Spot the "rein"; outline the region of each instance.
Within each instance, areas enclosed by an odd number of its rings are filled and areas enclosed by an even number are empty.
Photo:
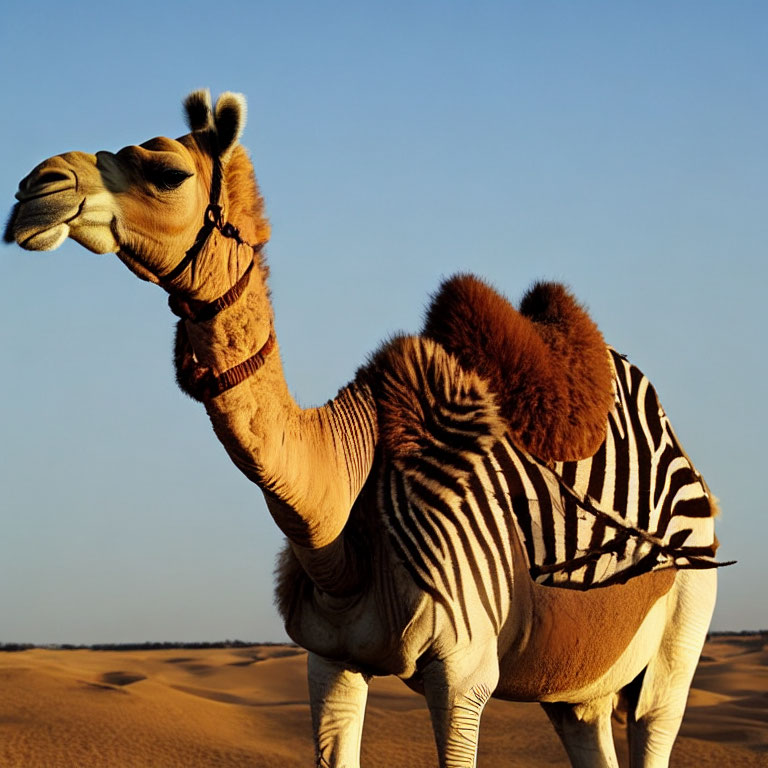
[[[615,583],[625,583],[629,578],[654,569],[656,565],[681,569],[707,569],[724,567],[733,564],[737,561],[716,562],[712,559],[716,555],[717,544],[706,546],[685,545],[685,540],[692,531],[688,529],[681,530],[672,535],[666,542],[651,533],[631,524],[615,512],[602,509],[589,495],[580,493],[549,465],[529,455],[528,459],[547,471],[559,487],[564,497],[570,497],[577,507],[603,522],[617,533],[614,538],[582,555],[558,562],[541,565],[532,564],[529,569],[533,578],[549,574],[561,573],[568,574],[598,560],[604,554],[620,553],[630,538],[648,544],[648,552],[636,562],[616,572],[607,579],[591,586],[603,587]]]

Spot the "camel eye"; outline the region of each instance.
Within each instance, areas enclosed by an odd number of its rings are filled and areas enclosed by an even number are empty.
[[[177,188],[188,178],[193,174],[183,170],[165,167],[156,167],[148,169],[148,177],[155,187],[163,191],[169,191]]]

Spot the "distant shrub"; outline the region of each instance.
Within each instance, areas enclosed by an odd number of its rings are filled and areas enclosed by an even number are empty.
[[[173,650],[183,649],[196,650],[238,648],[245,648],[257,646],[280,646],[285,645],[294,646],[294,643],[280,643],[272,642],[260,643],[228,639],[224,641],[208,642],[156,642],[148,641],[141,643],[116,643],[85,645],[65,644],[56,644],[38,645],[30,643],[0,643],[0,652],[16,652],[39,648],[54,650],[83,650],[106,651],[130,651]]]

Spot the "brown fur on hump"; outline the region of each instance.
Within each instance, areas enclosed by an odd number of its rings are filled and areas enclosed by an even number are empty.
[[[503,296],[473,275],[458,275],[443,283],[429,308],[423,333],[457,357],[462,366],[475,371],[486,380],[497,397],[501,414],[508,424],[512,440],[535,456],[546,461],[574,461],[592,456],[604,440],[608,414],[613,404],[613,379],[607,349],[601,333],[586,312],[562,285],[555,283],[536,283],[523,298],[518,312]]]

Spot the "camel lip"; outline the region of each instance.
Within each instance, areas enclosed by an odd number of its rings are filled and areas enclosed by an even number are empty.
[[[65,240],[69,231],[69,227],[64,224],[57,224],[50,227],[36,231],[17,241],[20,247],[26,250],[38,251],[45,250],[53,250]]]
[[[12,218],[9,224],[9,228],[12,232],[13,237],[19,246],[27,250],[51,250],[50,245],[43,248],[36,246],[35,241],[46,243],[45,235],[63,227],[68,234],[71,225],[83,212],[87,198],[83,197],[73,214],[61,220],[56,220],[45,222],[24,222],[24,205],[27,201],[21,202],[15,207]],[[59,241],[54,247],[58,247],[66,236],[62,238],[55,238]]]

